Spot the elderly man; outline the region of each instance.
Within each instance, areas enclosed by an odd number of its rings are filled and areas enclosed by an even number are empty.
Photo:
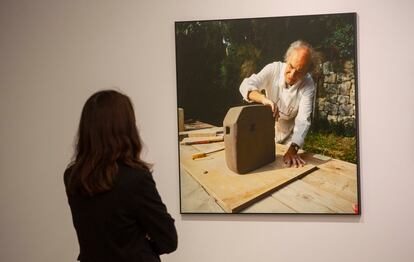
[[[249,102],[256,102],[270,106],[276,119],[276,142],[291,145],[283,157],[284,163],[288,166],[303,166],[306,162],[296,153],[303,145],[311,123],[311,115],[313,107],[313,100],[316,88],[314,83],[309,73],[314,67],[314,52],[312,48],[308,43],[299,40],[292,43],[285,54],[285,62],[276,62],[266,65],[258,74],[254,74],[249,77],[244,79],[240,87],[240,91],[244,99]]]

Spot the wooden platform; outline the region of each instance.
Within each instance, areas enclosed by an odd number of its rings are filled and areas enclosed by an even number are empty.
[[[212,196],[216,199],[217,203],[227,212],[233,213],[240,210],[268,194],[274,190],[282,187],[294,180],[316,169],[314,165],[308,164],[303,167],[295,168],[289,168],[283,167],[282,159],[283,155],[277,154],[275,162],[247,174],[240,175],[229,170],[225,162],[224,151],[220,151],[200,159],[193,160],[192,155],[199,152],[200,147],[202,152],[208,149],[209,144],[205,145],[198,145],[198,149],[191,146],[181,146],[180,158],[182,167]],[[213,144],[223,147],[225,143],[221,142]]]
[[[205,158],[194,160],[190,159],[192,154],[201,151],[212,150],[223,146],[223,142],[203,145],[180,145],[180,152],[181,213],[215,213],[232,212],[255,213],[335,213],[354,214],[353,204],[357,203],[357,188],[356,165],[346,162],[309,153],[303,153],[302,157],[308,162],[307,166],[300,168],[282,168],[281,157],[286,150],[285,146],[277,144],[276,149],[278,156],[275,162],[248,175],[238,175],[227,169],[224,159],[224,151],[213,153]]]

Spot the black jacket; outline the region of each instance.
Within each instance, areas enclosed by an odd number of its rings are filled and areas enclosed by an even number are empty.
[[[111,191],[90,197],[68,194],[68,200],[72,214],[73,222],[78,238],[80,249],[78,260],[85,262],[119,262],[160,261],[159,255],[172,252],[177,248],[177,235],[173,219],[168,213],[157,191],[155,183],[150,173],[136,170],[119,163],[119,170],[115,186]],[[69,172],[68,169],[65,173],[65,184]]]

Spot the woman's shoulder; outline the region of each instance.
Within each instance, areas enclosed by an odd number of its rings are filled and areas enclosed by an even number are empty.
[[[122,182],[127,186],[131,186],[137,183],[141,183],[148,180],[153,180],[152,175],[150,170],[145,169],[141,169],[129,166],[123,163],[118,163],[118,172]]]
[[[129,198],[135,198],[147,194],[148,192],[152,192],[156,190],[156,184],[150,171],[136,168],[123,164],[119,164],[117,184],[115,188],[115,192],[121,192],[122,195],[126,195]]]

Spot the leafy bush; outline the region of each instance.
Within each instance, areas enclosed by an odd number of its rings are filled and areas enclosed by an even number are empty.
[[[338,61],[343,61],[354,58],[355,54],[354,49],[355,51],[354,30],[353,25],[342,21],[340,21],[335,27],[335,28],[329,37],[326,38],[323,42],[323,44],[327,50],[331,50],[333,55],[340,59]]]
[[[320,154],[345,161],[353,163],[357,163],[356,137],[347,137],[339,136],[335,134],[331,133],[330,134],[324,133],[315,132],[311,131],[307,136],[306,141],[304,146],[304,150],[310,152]]]
[[[333,122],[323,118],[318,118],[313,121],[311,128],[311,131],[319,133],[328,134],[332,133],[338,136],[349,137],[355,137],[356,135],[356,126],[355,121],[347,122]]]

